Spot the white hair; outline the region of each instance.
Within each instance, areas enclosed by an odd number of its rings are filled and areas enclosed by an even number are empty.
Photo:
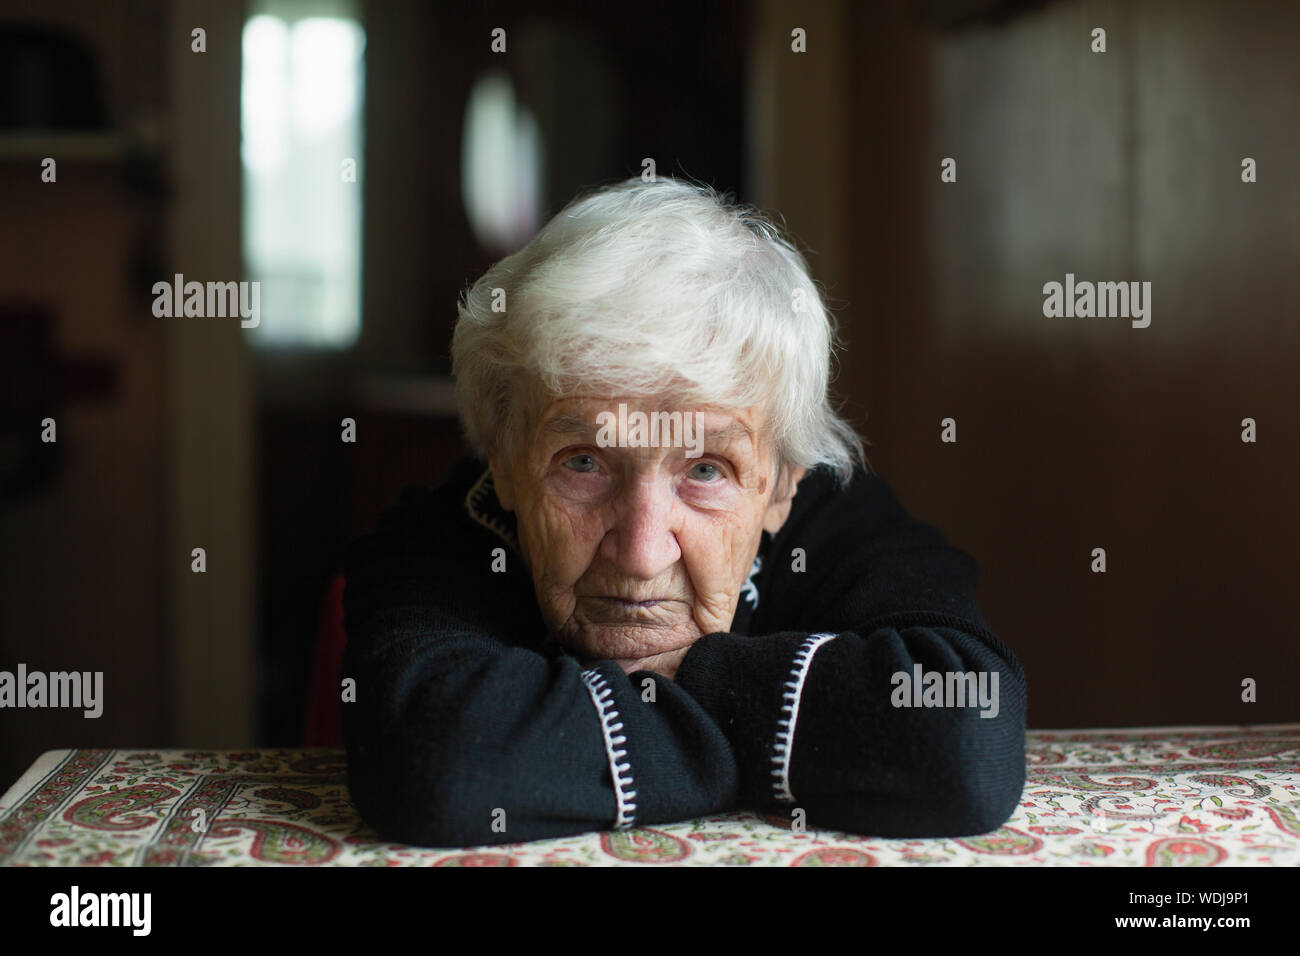
[[[660,395],[689,406],[737,409],[758,406],[767,413],[777,466],[830,469],[844,484],[864,457],[861,439],[830,405],[829,386],[836,339],[835,325],[801,254],[773,223],[749,206],[736,204],[710,187],[663,178],[649,182],[634,178],[578,196],[548,222],[526,246],[495,264],[460,297],[451,351],[460,415],[468,440],[480,458],[510,455],[521,383],[532,381],[556,397],[580,391],[644,397]]]

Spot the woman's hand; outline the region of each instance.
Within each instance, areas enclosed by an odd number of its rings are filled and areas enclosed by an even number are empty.
[[[630,674],[637,671],[650,671],[671,680],[674,678],[682,660],[690,649],[691,645],[687,645],[678,649],[638,659],[618,660],[619,665],[625,673]]]

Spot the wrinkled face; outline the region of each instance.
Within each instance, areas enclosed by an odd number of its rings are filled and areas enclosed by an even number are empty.
[[[538,603],[552,638],[585,662],[604,659],[628,661],[682,648],[706,634],[728,630],[764,529],[775,533],[788,515],[794,486],[802,472],[793,472],[787,497],[776,501],[774,458],[765,438],[765,422],[757,409],[708,410],[666,405],[651,400],[601,395],[580,395],[558,399],[542,396],[530,405],[510,462],[492,459],[493,478],[501,504],[516,514],[520,545],[533,577]],[[626,407],[627,430],[617,427],[621,402]],[[639,412],[653,427],[637,431]],[[680,426],[662,415],[680,411]]]

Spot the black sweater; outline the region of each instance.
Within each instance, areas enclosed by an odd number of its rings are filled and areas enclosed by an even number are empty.
[[[438,489],[411,488],[346,555],[344,678],[355,679],[355,701],[342,703],[351,795],[361,816],[386,839],[431,847],[499,844],[682,820],[735,808],[803,808],[805,824],[889,837],[966,835],[997,829],[1017,805],[1024,783],[1025,680],[1016,658],[988,628],[973,598],[978,565],[933,528],[909,518],[881,477],[860,470],[843,490],[825,472],[811,471],[801,482],[788,520],[775,538],[766,533],[729,632],[702,636],[686,654],[673,681],[645,671],[627,675],[611,660],[589,667],[547,644],[528,569],[519,555],[513,516],[499,507],[485,464],[465,458]],[[919,673],[997,672],[998,707],[927,706],[894,675],[914,676]]]

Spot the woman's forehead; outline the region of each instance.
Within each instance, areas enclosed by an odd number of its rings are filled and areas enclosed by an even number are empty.
[[[593,433],[609,421],[627,422],[639,415],[652,422],[679,415],[686,422],[699,422],[708,437],[714,440],[746,440],[754,444],[760,436],[763,416],[757,407],[727,408],[700,405],[664,398],[639,396],[599,395],[571,395],[552,399],[543,404],[535,419],[538,432],[557,434]]]

